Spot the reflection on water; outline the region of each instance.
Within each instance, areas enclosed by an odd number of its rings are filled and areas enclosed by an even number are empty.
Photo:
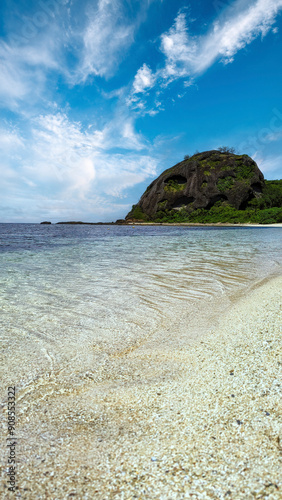
[[[282,233],[279,228],[240,228],[232,229],[163,227],[71,226],[4,225],[0,226],[0,298],[3,378],[7,384],[28,387],[43,374],[64,373],[67,379],[72,380],[93,365],[94,355],[96,371],[104,363],[108,356],[116,356],[140,345],[162,328],[168,328],[173,321],[207,310],[212,301],[221,300],[227,304],[234,294],[241,291],[255,282],[279,271],[281,259]]]

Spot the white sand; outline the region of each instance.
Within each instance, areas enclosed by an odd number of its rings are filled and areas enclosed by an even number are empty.
[[[219,328],[193,343],[187,339],[187,345],[170,343],[166,338],[149,340],[142,346],[116,359],[116,373],[109,373],[108,381],[81,387],[61,395],[58,388],[48,396],[38,389],[32,408],[21,415],[19,422],[19,434],[22,438],[18,474],[19,498],[32,499],[166,499],[282,499],[281,468],[282,435],[281,424],[281,312],[282,276],[260,286],[234,304],[221,319]],[[15,498],[7,494],[2,482],[2,498]]]
[[[266,227],[275,227],[280,228],[282,227],[282,223],[265,224],[247,223],[191,223],[169,223],[163,222],[165,223],[143,222],[128,222],[127,225],[136,226],[140,226],[138,225],[145,226],[186,226],[190,227],[188,226],[194,227],[192,226],[215,227],[222,227],[220,226],[227,227],[261,227],[259,228]]]

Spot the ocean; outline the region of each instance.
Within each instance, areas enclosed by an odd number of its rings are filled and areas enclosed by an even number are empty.
[[[184,342],[178,332],[184,328],[188,337],[194,340],[206,331],[236,298],[262,280],[281,272],[282,232],[280,228],[254,227],[238,228],[146,226],[113,226],[14,224],[0,224],[0,265],[1,359],[2,401],[5,400],[5,387],[15,386],[22,398],[39,382],[46,387],[56,379],[61,388],[65,383],[70,388],[89,375],[91,379],[103,380],[104,366],[108,359],[125,355],[163,332],[171,331],[171,344]]]

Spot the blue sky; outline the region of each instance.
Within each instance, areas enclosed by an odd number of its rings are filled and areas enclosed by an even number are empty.
[[[0,8],[0,158],[1,179],[0,222],[29,222],[74,220],[93,221],[112,221],[123,217],[138,200],[148,184],[165,169],[182,160],[185,155],[226,145],[235,147],[238,153],[247,153],[255,159],[267,179],[282,178],[282,61],[282,0],[200,0],[188,2],[177,0],[2,0]]]

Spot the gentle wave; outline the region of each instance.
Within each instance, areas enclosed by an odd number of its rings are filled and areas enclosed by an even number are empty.
[[[279,271],[281,267],[282,232],[275,228],[202,229],[159,227],[150,227],[60,226],[44,227],[36,225],[0,225],[1,242],[0,265],[0,293],[2,352],[6,357],[3,379],[24,386],[46,371],[65,370],[71,378],[76,373],[84,372],[93,362],[91,355],[95,352],[96,367],[103,362],[106,355],[114,355],[139,345],[161,328],[169,327],[174,318],[180,319],[186,312],[191,317],[204,310],[212,300],[231,300],[232,296],[255,282]]]

